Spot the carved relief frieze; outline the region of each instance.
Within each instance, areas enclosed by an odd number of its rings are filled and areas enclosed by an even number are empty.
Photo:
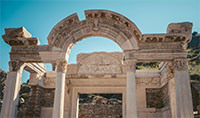
[[[87,74],[91,73],[95,74],[112,73],[122,73],[122,70],[120,64],[121,66],[121,62],[118,56],[118,58],[115,57],[117,54],[108,55],[107,53],[101,52],[102,53],[85,54],[83,54],[79,55],[77,61],[80,65],[78,71],[78,73],[89,73]]]
[[[84,65],[120,65],[121,63],[121,58],[120,58],[113,53],[112,55],[109,54],[105,52],[95,52],[97,53],[87,54],[82,54],[78,55],[78,56],[77,60],[79,64]],[[119,56],[121,56],[120,54]]]
[[[87,11],[86,16],[87,20],[90,20],[88,21],[95,19],[93,20],[98,19],[100,20],[98,21],[102,24],[106,24],[120,30],[122,32],[129,38],[127,39],[131,39],[133,35],[137,34],[135,35],[138,35],[136,37],[140,38],[140,37],[139,33],[135,30],[134,31],[129,22],[130,21],[127,21],[121,17],[117,15],[113,14],[110,14],[102,12],[88,13]]]
[[[61,37],[66,35],[71,29],[72,28],[79,23],[79,20],[77,14],[72,14],[72,15],[66,18],[57,24],[55,28],[54,27],[50,34],[50,36],[48,36],[49,44],[52,45],[54,44],[57,39],[57,43],[55,44],[58,44],[58,42],[61,38]],[[63,31],[64,29],[65,31],[65,32],[62,36],[61,34]]]
[[[126,23],[122,20],[123,19],[118,16],[114,14],[110,14],[102,12],[96,12],[94,13],[87,13],[86,16],[87,20],[92,20],[96,18],[97,20],[97,18],[101,20],[102,22],[107,24],[109,23],[116,27],[122,26],[120,27],[123,29],[125,29],[125,27],[129,27],[130,26],[128,22],[126,22]]]
[[[184,42],[186,40],[186,36],[182,34],[144,34],[141,40],[139,41],[142,43],[160,43],[158,42],[162,43],[160,42],[164,43],[163,42],[167,43],[174,42]]]
[[[38,45],[39,44],[39,40],[36,38],[7,38],[6,36],[2,37],[4,38],[5,42],[11,46],[21,46],[34,45]]]

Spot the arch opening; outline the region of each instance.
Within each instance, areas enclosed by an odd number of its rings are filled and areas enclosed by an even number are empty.
[[[123,51],[128,50],[138,49],[138,41],[141,39],[142,35],[140,31],[134,23],[124,16],[120,14],[111,11],[105,10],[89,10],[85,11],[86,20],[79,21],[77,14],[73,14],[64,19],[57,24],[51,31],[48,37],[48,42],[50,46],[59,48],[66,52],[67,52],[67,58],[69,55],[69,53],[72,46],[77,42],[85,38],[96,36],[105,37],[110,39],[117,43],[121,48]]]
[[[107,38],[101,37],[88,37],[90,38],[85,38],[82,40],[76,43],[71,50],[69,54],[69,57],[68,64],[73,64],[77,63],[76,59],[78,54],[83,53],[85,54],[97,52],[120,52],[124,51],[119,47],[120,46],[113,41]]]

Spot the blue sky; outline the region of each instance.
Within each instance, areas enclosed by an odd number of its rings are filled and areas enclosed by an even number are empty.
[[[125,16],[134,22],[138,27],[142,33],[165,33],[168,24],[174,22],[184,22],[186,21],[193,22],[193,31],[197,31],[200,32],[200,0],[64,0],[12,0],[1,0],[0,5],[0,35],[5,34],[4,29],[6,28],[19,27],[23,26],[31,33],[33,37],[37,37],[40,39],[41,45],[48,45],[47,37],[50,31],[56,23],[75,12],[78,13],[79,19],[82,20],[85,18],[84,14],[84,10],[93,9],[105,9],[114,11],[121,14]],[[71,52],[70,57],[69,63],[76,63],[76,56],[78,53],[98,51],[121,51],[118,45],[112,41],[105,38],[99,37],[91,37],[79,42],[73,47]],[[8,71],[9,52],[11,48],[0,37],[0,68],[6,71]],[[22,78],[28,78],[27,76]]]

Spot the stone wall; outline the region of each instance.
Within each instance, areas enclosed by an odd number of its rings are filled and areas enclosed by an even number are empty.
[[[44,107],[53,107],[54,99],[55,89],[44,89],[43,87],[43,92],[41,100],[41,106]]]
[[[21,105],[18,112],[17,117],[20,118],[39,118],[41,113],[41,107],[53,107],[54,95],[55,89],[46,89],[42,87],[38,86],[31,86],[31,91],[29,95],[29,99],[23,104],[21,104]]]
[[[82,104],[80,105],[79,106],[79,118],[122,118],[122,105],[118,104],[113,105],[103,104],[98,104],[94,105],[90,104]]]
[[[93,94],[95,95],[80,95],[79,106],[79,118],[122,118],[122,95],[118,94],[99,94],[97,95]]]
[[[161,109],[153,108],[142,108],[138,109],[138,118],[173,118],[171,116],[171,112],[169,107],[167,106],[168,107],[159,108]]]
[[[22,104],[21,103],[19,110],[18,108],[18,112],[17,117],[20,118],[27,118],[25,117],[34,118],[39,118],[41,109],[40,100],[40,99],[42,96],[42,88],[38,86],[32,86],[31,89],[28,100],[24,102],[26,103]]]
[[[191,82],[192,97],[193,99],[193,109],[194,111],[198,111],[198,113],[196,114],[200,115],[200,82]]]
[[[159,88],[146,88],[146,96],[147,104],[147,108],[162,108],[168,106],[169,106],[169,102],[168,89],[168,84],[164,85],[163,87]]]

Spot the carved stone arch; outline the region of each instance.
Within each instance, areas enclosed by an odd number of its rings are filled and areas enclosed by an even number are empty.
[[[51,31],[48,37],[48,42],[50,46],[60,48],[64,50],[62,51],[68,52],[75,43],[84,38],[90,37],[93,36],[99,36],[108,38],[112,40],[118,44],[121,48],[123,51],[128,50],[138,49],[138,42],[142,37],[142,35],[140,31],[135,24],[125,17],[124,16],[114,12],[106,10],[87,10],[86,12],[85,10],[86,19],[81,21],[79,19],[77,15],[78,14],[73,14],[67,17],[54,26],[54,27]]]

